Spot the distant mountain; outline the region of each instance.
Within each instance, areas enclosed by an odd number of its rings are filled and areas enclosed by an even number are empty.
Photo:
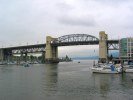
[[[93,56],[89,57],[73,57],[72,60],[91,60],[95,59],[98,60],[99,58],[99,56]],[[111,54],[109,54],[109,57],[112,53],[113,57],[119,57],[119,52],[111,52]]]
[[[96,59],[96,60],[100,58],[98,56],[94,56],[92,57],[75,57],[71,59],[76,60],[91,60]]]

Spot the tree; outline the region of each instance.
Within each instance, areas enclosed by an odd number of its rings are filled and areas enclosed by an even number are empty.
[[[34,56],[32,55],[30,55],[30,59],[32,63],[34,60]]]

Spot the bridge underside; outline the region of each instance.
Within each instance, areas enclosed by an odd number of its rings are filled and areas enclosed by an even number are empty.
[[[63,42],[51,44],[53,46],[67,46],[80,45],[98,45],[99,43],[99,41],[75,41],[77,42],[73,41],[75,42]]]
[[[21,46],[15,47],[1,48],[0,51],[1,51],[0,54],[1,52],[0,57],[0,61],[3,61],[4,59],[4,61],[10,58],[14,55],[27,56],[28,53],[31,53],[29,54],[34,53],[42,53],[44,56],[45,50],[45,46],[47,45],[43,44],[36,44],[38,45],[33,45]]]
[[[81,41],[83,42],[79,41],[75,41],[77,42],[70,42],[56,43],[50,45],[55,46],[68,46],[81,45],[99,45],[99,41]],[[110,50],[119,50],[119,45],[118,40],[108,40],[107,43],[107,49]]]

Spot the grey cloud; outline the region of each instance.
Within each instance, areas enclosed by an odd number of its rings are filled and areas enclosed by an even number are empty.
[[[104,7],[104,6],[108,7],[106,6],[115,7],[116,7],[120,5],[124,5],[123,4],[131,2],[132,4],[132,0],[80,0],[81,3],[82,1],[85,5],[88,4],[92,3],[96,4],[96,6],[100,4],[101,5]]]
[[[104,3],[109,3],[107,4],[111,3],[115,3],[113,4],[119,3],[131,1],[132,0],[95,0],[93,1]]]
[[[54,1],[46,0],[0,0],[0,32],[1,37],[0,38],[0,42],[9,44],[9,43],[13,42],[12,44],[20,42],[22,44],[27,42],[31,42],[43,40],[45,39],[45,35],[49,35],[53,36],[58,35],[61,36],[62,34],[69,33],[76,33],[78,32],[89,33],[90,31],[96,33],[100,31],[98,30],[103,30],[107,31],[111,33],[117,33],[129,31],[129,33],[131,33],[133,24],[132,17],[133,17],[132,13],[133,7],[133,0],[52,0]],[[78,26],[78,28],[74,29],[73,26]],[[126,16],[131,16],[127,18]],[[125,25],[122,27],[123,23]],[[71,27],[66,27],[66,26],[70,26]],[[55,33],[60,33],[60,35],[59,34]],[[92,28],[87,28],[90,27]]]
[[[130,29],[132,32],[133,22],[133,18],[132,20],[133,16],[133,15],[126,17],[127,19],[122,26],[125,30],[126,27],[126,29]]]
[[[88,16],[86,17],[81,16],[83,17],[76,17],[76,15],[72,17],[68,17],[66,16],[59,19],[59,22],[63,24],[77,26],[95,26],[96,24],[94,18]]]
[[[68,4],[64,2],[61,2],[56,4],[57,8],[61,11],[66,11],[64,12],[72,10],[74,8]]]

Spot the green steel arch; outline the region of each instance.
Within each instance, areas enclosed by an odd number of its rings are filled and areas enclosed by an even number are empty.
[[[70,35],[65,35],[60,37],[56,40],[56,44],[58,41],[58,43],[69,42],[81,42],[84,41],[82,42],[87,41],[85,42],[90,41],[96,41],[100,40],[96,37],[91,35],[85,34],[68,34]]]

